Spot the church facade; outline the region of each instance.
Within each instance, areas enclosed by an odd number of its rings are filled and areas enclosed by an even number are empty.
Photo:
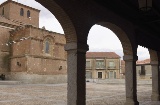
[[[21,4],[11,0],[8,0],[0,5],[0,50],[0,72],[6,75],[6,79],[13,80],[20,80],[24,82],[31,83],[53,83],[66,82],[67,67],[66,58],[66,53],[64,49],[64,45],[66,44],[65,37],[63,34],[61,34],[54,32],[46,30],[45,27],[41,28],[39,28],[39,16],[40,10]]]

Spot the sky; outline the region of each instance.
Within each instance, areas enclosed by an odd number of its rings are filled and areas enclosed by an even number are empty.
[[[90,30],[88,35],[88,39],[87,43],[89,46],[89,51],[102,52],[114,52],[121,56],[122,59],[123,55],[123,51],[121,43],[117,36],[109,29],[101,26],[99,25],[94,25]],[[46,29],[52,31],[64,34],[64,32],[60,24],[53,14],[40,4],[37,2],[33,0],[12,0],[21,3],[25,5],[30,6],[37,9],[41,10],[40,13],[39,25],[41,29],[44,25]],[[148,51],[149,50],[140,46],[138,46],[137,52],[138,60],[143,60],[149,58],[150,58],[150,56]],[[0,4],[6,1],[8,0],[0,0]]]

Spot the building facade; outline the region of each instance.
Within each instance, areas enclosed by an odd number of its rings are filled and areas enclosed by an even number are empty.
[[[0,5],[0,44],[0,50],[1,48],[0,55],[0,72],[6,75],[6,79],[15,80],[21,80],[25,82],[34,83],[49,83],[66,82],[67,65],[66,62],[66,53],[64,49],[64,45],[66,44],[65,37],[63,34],[61,34],[54,32],[46,30],[45,27],[41,28],[39,28],[39,14],[40,10],[15,2],[11,0],[8,0]]]
[[[87,52],[86,55],[86,78],[89,79],[116,79],[120,78],[120,56],[113,52]]]
[[[122,60],[121,61],[120,74],[120,78],[123,79],[125,79],[125,62],[126,61]]]
[[[150,59],[144,59],[146,60],[137,61],[136,67],[137,75],[137,79],[152,79],[152,68],[150,67],[152,67],[150,63]]]
[[[145,80],[149,79],[148,80],[151,79],[152,79],[152,67],[150,61],[150,59],[147,59],[143,60],[138,60],[136,63],[136,69],[137,79],[147,79]],[[122,59],[121,64],[122,78],[125,78],[125,63]]]

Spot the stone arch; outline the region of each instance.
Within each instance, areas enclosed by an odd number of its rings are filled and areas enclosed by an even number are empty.
[[[66,43],[75,42],[77,42],[77,37],[75,29],[73,24],[71,20],[67,14],[56,2],[57,1],[51,0],[46,0],[48,1],[44,0],[34,0],[38,2],[45,7],[53,14],[54,14],[54,15],[60,23],[64,31],[66,39]]]
[[[148,49],[150,56],[150,61],[158,61],[158,57],[157,52],[151,49]]]
[[[122,45],[123,49],[124,56],[125,55],[134,55],[133,52],[132,46],[130,41],[126,33],[125,34],[125,30],[124,32],[121,28],[114,24],[109,22],[99,22],[98,25],[100,25],[110,29],[111,30],[116,34],[120,41]]]

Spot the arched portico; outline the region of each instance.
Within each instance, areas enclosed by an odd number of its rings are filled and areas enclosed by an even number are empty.
[[[114,32],[116,33],[118,37],[121,41],[123,48],[126,71],[126,105],[138,105],[137,97],[136,80],[136,59],[137,61],[136,48],[137,48],[134,32],[134,25],[132,28],[132,23],[128,22],[131,20],[125,16],[118,14],[114,14],[117,13],[110,10],[112,9],[105,8],[96,3],[89,0],[82,1],[76,0],[35,0],[40,3],[53,13],[57,19],[58,19],[64,30],[65,35],[67,44],[66,43],[65,49],[68,53],[67,59],[68,61],[68,105],[85,105],[85,54],[88,49],[88,45],[86,44],[87,40],[87,36],[91,26],[96,23],[109,28]],[[104,22],[97,22],[97,20],[104,20],[105,19],[108,21]],[[155,81],[154,79],[152,80],[156,83],[158,82],[157,77]],[[155,75],[159,74],[158,70],[155,74]],[[131,15],[129,16],[133,17],[135,15],[133,13],[133,16]],[[126,25],[131,24],[129,27]],[[157,43],[152,46],[153,48]],[[155,85],[155,86],[157,90],[157,86]],[[152,41],[148,41],[146,42],[150,42]],[[135,20],[134,17],[133,20]],[[145,28],[142,29],[145,30]],[[157,39],[156,42],[158,41]],[[154,67],[155,68],[158,66]]]
[[[139,104],[137,100],[137,90],[136,73],[136,63],[137,59],[135,48],[132,48],[137,45],[133,45],[133,44],[128,37],[128,36],[125,31],[121,29],[122,28],[110,22],[98,22],[98,25],[100,25],[104,27],[109,28],[111,30],[116,34],[120,41],[122,45],[124,55],[123,58],[125,61],[125,68],[126,66],[125,71],[126,69],[125,73],[126,89],[126,100],[125,105],[137,105]],[[107,42],[106,43],[107,45]]]
[[[76,1],[72,1],[73,2],[70,6],[74,6],[72,7],[66,8],[64,9],[63,5],[59,5],[61,1],[55,0],[35,0],[40,3],[53,13],[57,19],[58,19],[64,30],[64,32],[66,36],[66,40],[67,44],[66,43],[65,50],[67,51],[67,55],[68,77],[68,85],[67,104],[70,105],[84,105],[86,104],[85,99],[86,101],[86,96],[85,98],[86,93],[85,86],[86,86],[85,79],[85,63],[86,59],[85,55],[87,50],[88,50],[87,40],[87,36],[90,29],[94,23],[97,23],[110,29],[117,35],[121,42],[123,47],[124,56],[126,71],[126,105],[137,105],[139,104],[137,100],[137,96],[136,69],[136,62],[137,58],[136,53],[136,45],[133,39],[133,41],[130,40],[132,39],[127,37],[132,36],[130,37],[134,38],[133,35],[128,35],[130,34],[134,34],[133,27],[122,28],[120,24],[124,23],[120,21],[123,19],[119,17],[118,18],[121,20],[117,21],[117,16],[109,11],[105,11],[103,12],[108,12],[110,14],[105,15],[102,20],[107,17],[107,20],[112,20],[117,22],[95,22],[93,18],[97,19],[96,15],[100,15],[99,17],[105,13],[99,14],[93,13],[89,13],[91,8],[87,8],[87,10],[85,10],[87,6],[84,1],[82,4],[81,2]],[[75,8],[79,12],[73,12]],[[115,25],[114,23],[118,22],[119,25]],[[124,24],[131,24],[125,21],[126,23]],[[65,2],[63,4],[67,3],[67,1],[62,1]],[[83,7],[84,8],[79,7],[79,5]],[[85,6],[83,6],[83,3],[85,4]],[[69,4],[71,1],[69,1],[68,0]],[[114,17],[114,19],[111,18]]]

